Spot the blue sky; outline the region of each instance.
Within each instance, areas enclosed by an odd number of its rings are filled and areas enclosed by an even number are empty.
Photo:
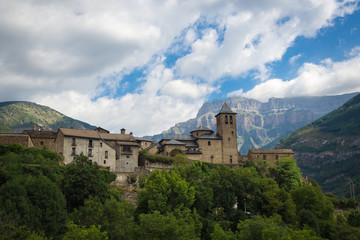
[[[254,1],[236,0],[161,1],[111,0],[106,2],[78,0],[70,1],[0,1],[0,101],[26,100],[49,106],[71,117],[117,132],[124,127],[138,136],[160,133],[177,123],[194,117],[203,103],[215,99],[239,96],[265,101],[272,97],[282,97],[330,95],[360,91],[360,21],[359,0],[290,0],[258,0]]]

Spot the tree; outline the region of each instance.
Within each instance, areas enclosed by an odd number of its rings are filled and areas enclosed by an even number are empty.
[[[32,176],[27,175],[13,178],[3,185],[0,189],[0,201],[3,211],[21,225],[25,225],[39,233],[44,232],[50,236],[56,235],[61,231],[66,219],[66,205],[64,197],[57,185],[44,176]]]
[[[168,239],[177,240],[200,239],[200,232],[198,227],[196,227],[196,224],[192,218],[188,216],[189,214],[189,210],[184,210],[187,212],[183,215],[181,214],[167,213],[163,215],[158,211],[154,211],[153,213],[145,214],[141,214],[139,217],[139,224],[140,230],[138,239],[155,239],[159,240],[162,239],[166,240]]]
[[[107,195],[108,188],[108,184],[106,183],[99,167],[96,163],[92,163],[87,157],[81,154],[75,158],[73,162],[65,166],[64,177],[61,183],[62,190],[67,200],[68,210],[73,210],[73,209],[83,205],[85,200],[89,198],[90,196],[97,197],[103,201],[106,199]]]
[[[139,200],[138,213],[147,213],[153,211],[158,211],[161,213],[171,212],[176,208],[188,208],[192,206],[194,202],[195,198],[195,188],[185,181],[179,174],[174,171],[156,170],[149,177],[145,185],[145,191],[139,193]]]
[[[93,225],[89,227],[79,226],[70,221],[67,225],[68,230],[65,234],[62,240],[106,240],[108,239],[107,234],[106,232],[101,232],[101,226],[97,226]]]
[[[297,213],[300,219],[299,219],[302,226],[306,226],[307,225],[314,228],[320,234],[325,237],[329,234],[331,234],[331,225],[334,224],[334,218],[333,214],[334,212],[334,208],[332,203],[321,191],[320,187],[305,184],[301,186],[292,190],[291,193],[293,201],[296,205]]]
[[[298,186],[300,186],[301,180],[301,175],[300,170],[296,164],[296,160],[295,159],[287,158],[283,158],[279,160],[281,164],[274,166],[274,167],[270,169],[270,174],[271,173],[278,184],[280,188],[285,188],[286,191],[289,191],[294,188]]]

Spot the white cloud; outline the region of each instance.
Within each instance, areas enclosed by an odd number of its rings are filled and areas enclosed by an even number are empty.
[[[216,90],[220,79],[227,76],[238,76],[255,69],[259,72],[254,76],[265,82],[271,71],[266,65],[281,58],[288,48],[298,36],[314,37],[321,28],[331,25],[334,18],[350,13],[355,9],[356,1],[316,0],[272,1],[264,0],[250,1],[246,0],[220,1],[222,0],[174,1],[109,0],[105,3],[100,1],[72,0],[36,1],[0,0],[0,101],[13,100],[32,100],[52,107],[72,117],[114,130],[124,127],[132,130],[136,134],[153,134],[165,129],[175,123],[195,116],[197,110],[210,93]],[[119,97],[114,97],[117,90],[122,84],[122,77],[136,68],[146,68],[145,76],[136,90]],[[323,75],[328,71],[338,69],[336,62],[317,66],[309,64],[303,67],[298,76],[312,75]],[[169,49],[177,41],[185,47],[172,50],[183,54],[172,68],[164,66],[164,56]],[[289,83],[281,80],[272,80],[262,83],[278,87],[276,91],[281,95],[281,89]],[[256,96],[258,91],[253,90],[244,94]],[[324,88],[324,92],[334,89],[329,85]],[[306,81],[298,81],[297,89],[301,89],[300,82]],[[186,48],[186,54],[180,52]],[[350,72],[344,72],[349,77]],[[103,95],[108,91],[110,95]]]
[[[294,64],[298,59],[302,57],[302,55],[300,52],[299,54],[292,56],[289,60],[289,62],[290,64]]]
[[[242,96],[257,99],[261,101],[266,101],[271,97],[283,97],[306,96],[334,95],[355,92],[360,92],[359,78],[360,74],[360,54],[359,54],[350,59],[338,62],[334,62],[329,59],[325,59],[320,65],[309,63],[305,63],[299,71],[297,77],[291,80],[287,81],[279,79],[271,79],[265,82],[259,84],[249,91],[245,92],[246,93],[239,92]]]

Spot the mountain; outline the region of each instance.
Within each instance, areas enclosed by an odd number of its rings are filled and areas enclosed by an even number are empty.
[[[355,186],[354,192],[358,200],[360,196],[360,97],[360,93],[337,109],[310,124],[303,127],[283,139],[277,144],[276,148],[292,148],[295,152],[298,165],[302,170],[303,174],[312,178],[318,182],[325,192],[332,192],[339,197],[351,197],[350,192],[350,187],[351,181]]]
[[[337,108],[356,95],[356,93],[348,94],[334,96],[308,97],[280,98],[271,98],[265,103],[252,99],[237,97],[220,100],[216,100],[204,103],[198,112],[196,118],[183,122],[175,124],[175,126],[159,134],[152,136],[144,136],[155,141],[159,141],[166,136],[173,134],[188,134],[197,127],[201,125],[208,127],[215,130],[216,126],[215,116],[219,111],[225,101],[237,115],[238,149],[242,154],[246,154],[248,150],[253,147],[258,148],[273,148],[279,140],[299,128],[319,118]]]
[[[81,129],[93,129],[97,127],[88,124],[84,122],[73,119],[62,114],[48,107],[36,104],[31,102],[20,101],[18,102],[0,102],[0,133],[22,132],[22,130],[27,129],[33,129],[33,122],[43,125],[45,130],[52,130],[56,131],[60,126],[69,128],[71,127]]]

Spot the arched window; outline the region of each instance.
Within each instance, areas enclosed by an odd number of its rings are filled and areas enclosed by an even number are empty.
[[[228,124],[228,116],[226,114],[225,119],[225,124]]]
[[[230,124],[233,124],[233,119],[231,115],[230,118]]]
[[[230,164],[232,164],[232,155],[230,155]]]

